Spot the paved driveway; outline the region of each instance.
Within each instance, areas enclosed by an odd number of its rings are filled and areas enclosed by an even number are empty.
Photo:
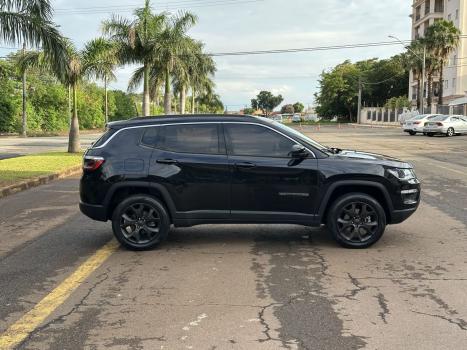
[[[145,252],[131,252],[114,246],[110,223],[95,223],[77,212],[78,180],[73,178],[58,181],[0,200],[0,334],[15,325],[28,334],[17,348],[26,349],[344,349],[463,349],[467,339],[467,190],[466,137],[443,138],[410,137],[393,130],[341,129],[323,128],[319,131],[303,129],[318,140],[333,146],[380,152],[412,161],[422,182],[423,198],[419,212],[402,224],[388,227],[384,237],[371,250],[343,250],[331,240],[325,230],[286,225],[212,225],[174,229],[167,242],[158,249]],[[37,320],[39,308],[46,316],[38,328],[29,329],[28,325]],[[69,298],[60,299],[57,290],[64,292],[73,285],[77,287]],[[93,255],[94,266],[84,262]],[[86,279],[82,271],[90,271]]]

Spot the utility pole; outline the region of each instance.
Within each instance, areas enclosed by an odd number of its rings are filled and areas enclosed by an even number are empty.
[[[360,124],[361,122],[361,114],[362,96],[362,80],[360,76],[359,80],[359,84],[358,99],[358,106],[357,119],[357,123]]]
[[[24,69],[22,76],[22,137],[27,137],[27,114],[26,107],[27,109],[26,96],[26,69]],[[22,54],[24,55],[26,51],[26,46],[25,42],[23,43]]]

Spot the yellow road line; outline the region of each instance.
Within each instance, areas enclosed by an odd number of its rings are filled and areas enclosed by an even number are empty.
[[[95,270],[118,248],[118,244],[113,239],[90,257],[50,293],[46,296],[31,310],[24,315],[7,329],[4,333],[0,335],[0,349],[10,349],[19,344],[67,299],[85,280]]]

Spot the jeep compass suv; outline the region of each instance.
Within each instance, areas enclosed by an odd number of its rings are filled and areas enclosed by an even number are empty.
[[[137,118],[126,121],[109,123],[107,131],[84,155],[83,172],[80,184],[80,210],[92,219],[103,221],[111,220],[114,233],[119,242],[128,248],[138,250],[154,247],[167,237],[171,225],[178,227],[218,223],[274,223],[316,226],[326,224],[333,237],[343,246],[353,248],[366,248],[381,239],[387,224],[396,224],[405,220],[416,211],[420,200],[420,185],[410,164],[388,157],[375,154],[325,147],[291,128],[267,119],[248,116],[212,116]]]

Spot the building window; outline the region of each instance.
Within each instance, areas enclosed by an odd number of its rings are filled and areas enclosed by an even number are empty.
[[[459,11],[460,10],[456,9],[456,14],[455,18],[458,19],[459,19]]]
[[[444,11],[444,0],[435,0],[435,12],[438,13],[443,13]]]
[[[429,27],[429,20],[428,20],[424,22],[424,26],[423,29],[424,27],[423,32],[425,36],[427,33],[427,31]]]
[[[444,89],[448,89],[449,87],[449,81],[448,80],[444,80],[443,85],[444,85]]]
[[[454,55],[453,60],[453,64],[451,65],[456,66],[457,64],[457,55]]]
[[[451,21],[452,17],[450,13],[448,16],[448,21]]]
[[[421,16],[421,8],[419,5],[416,9],[416,13],[415,18],[416,21],[420,20]]]
[[[453,78],[452,81],[452,85],[453,89],[456,89],[456,78]]]
[[[430,0],[426,0],[425,5],[425,16],[429,14],[430,12],[430,8],[431,2]]]

